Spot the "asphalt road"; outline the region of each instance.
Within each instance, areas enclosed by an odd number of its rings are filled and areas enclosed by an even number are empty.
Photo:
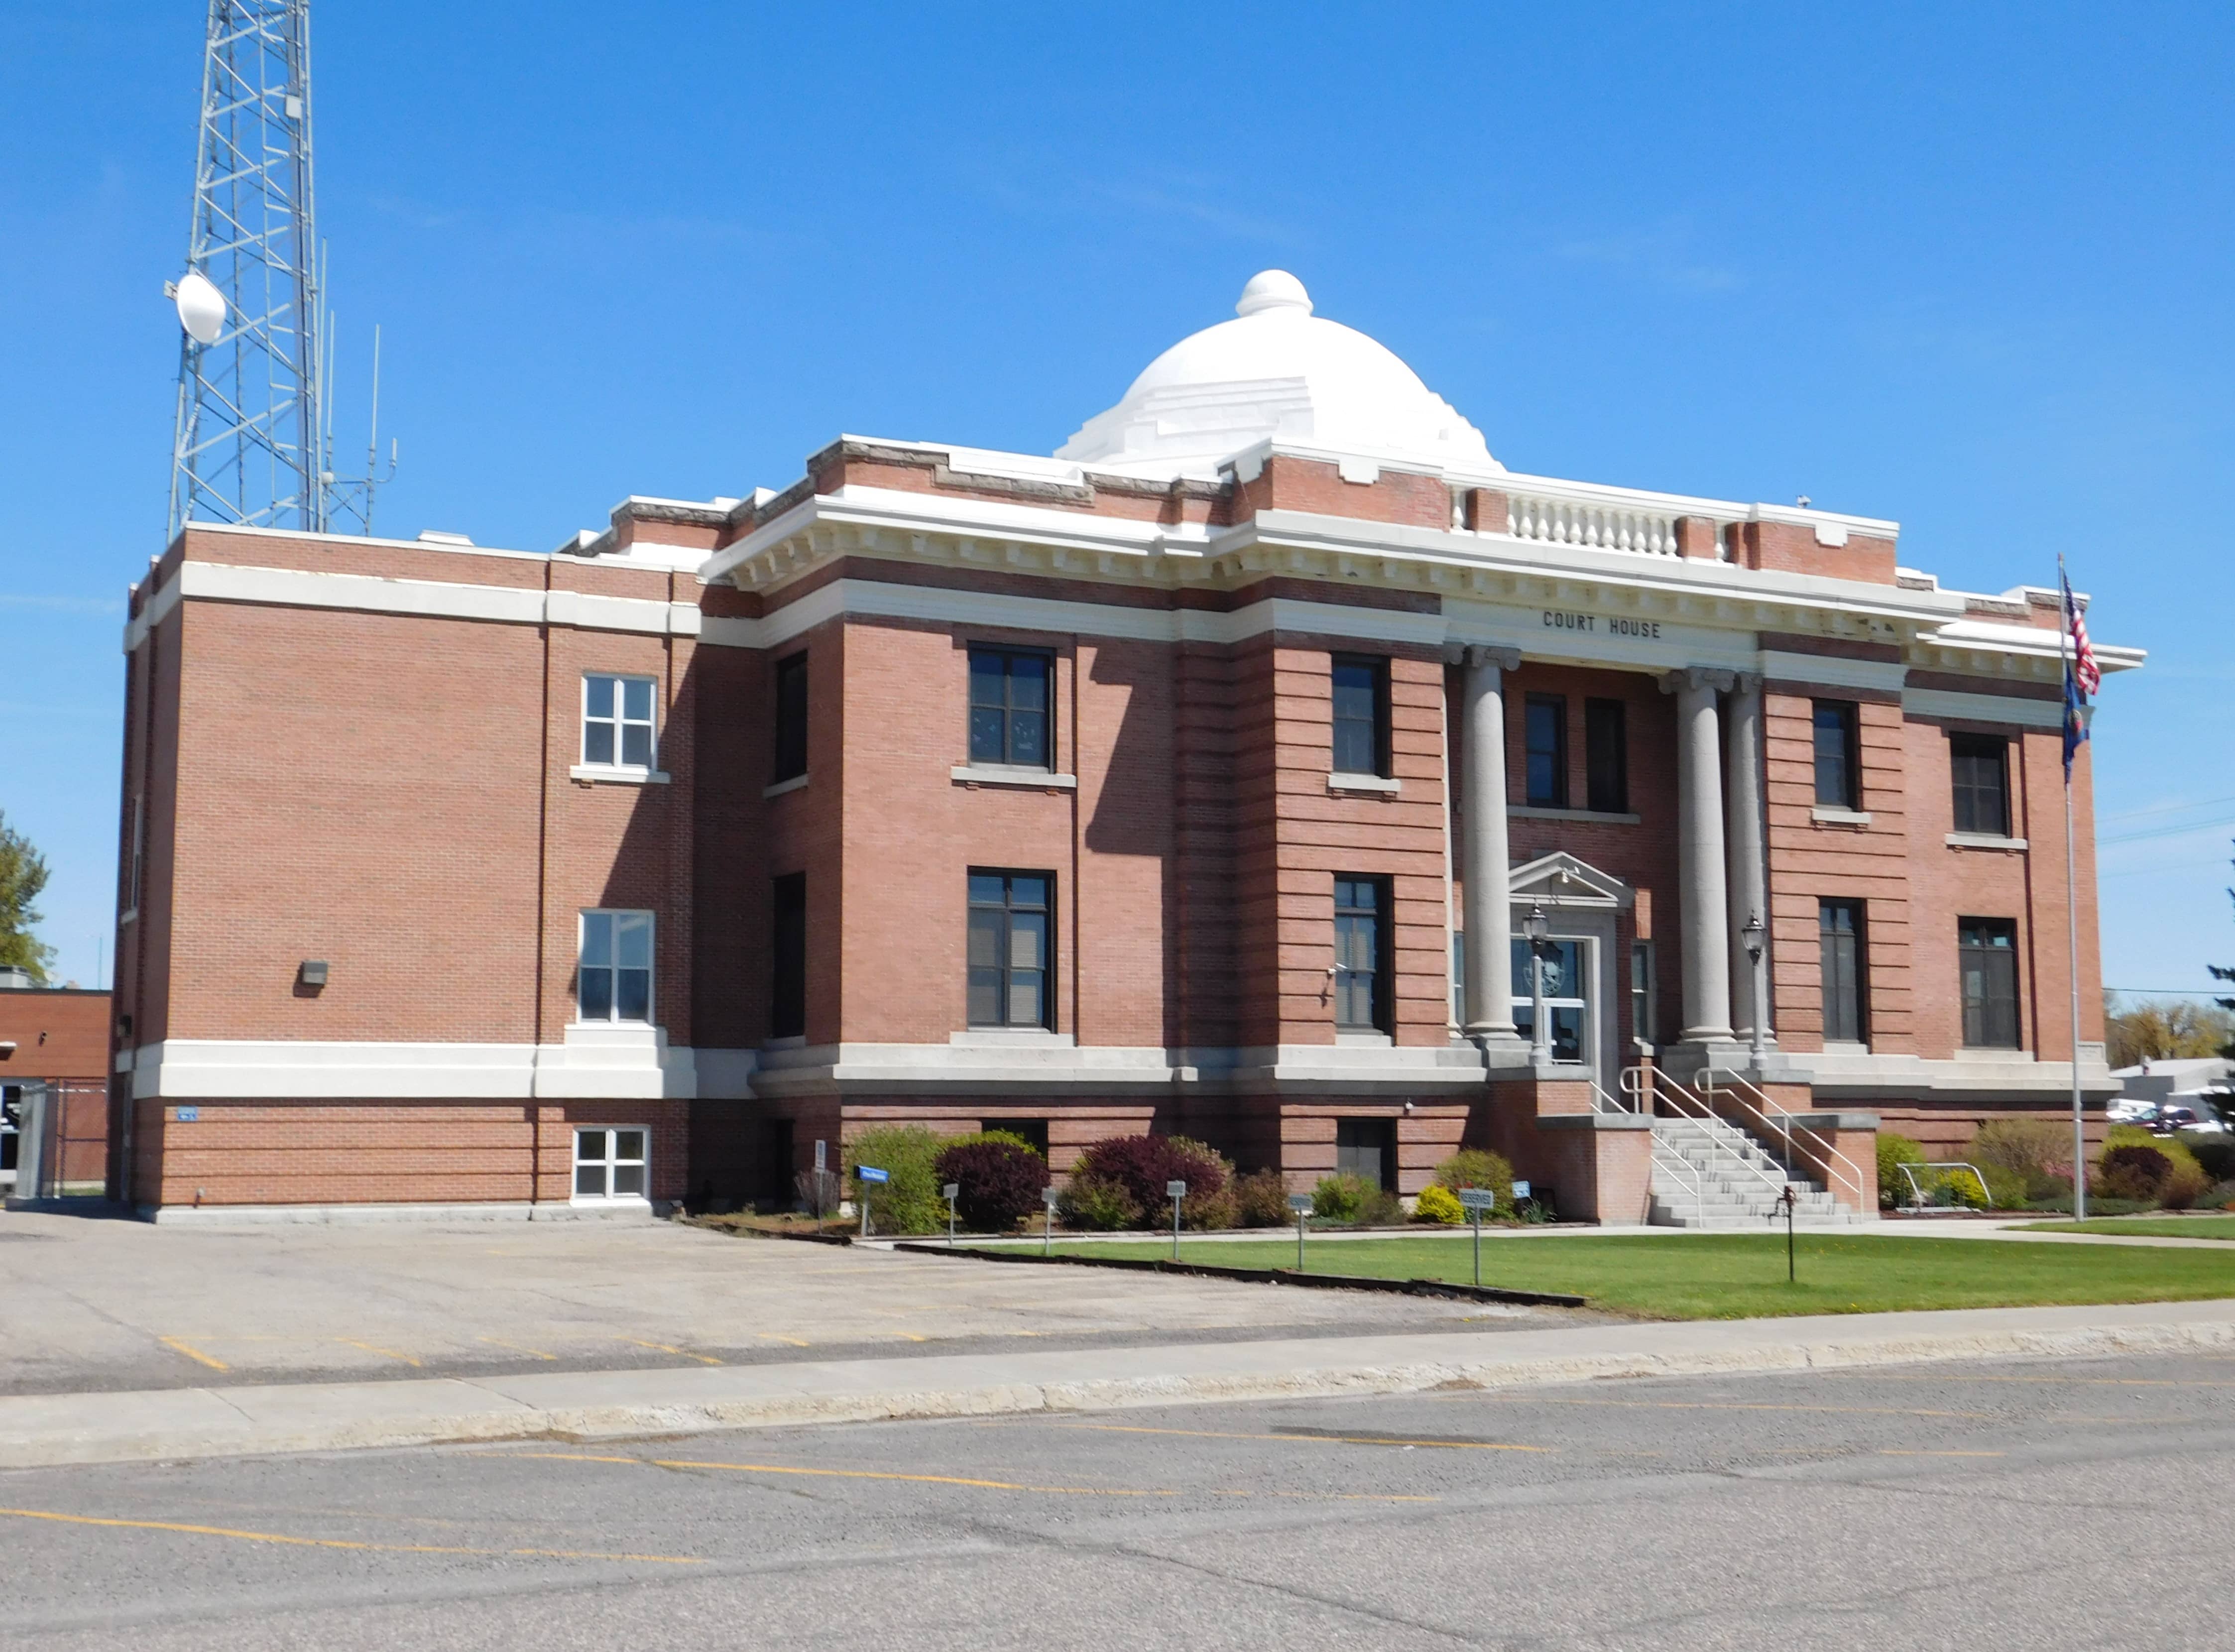
[[[733,1647],[1339,1649],[1469,1645],[1572,1648],[2231,1647],[2235,1631],[2224,1586],[2235,1360],[2197,1358],[1937,1366],[1031,1418],[744,1432],[588,1446],[565,1443],[0,1473],[0,1646],[264,1649]]]

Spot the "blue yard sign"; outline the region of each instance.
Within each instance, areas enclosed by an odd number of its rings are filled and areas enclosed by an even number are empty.
[[[882,1169],[865,1165],[857,1167],[856,1176],[862,1182],[872,1183],[885,1183],[890,1180],[889,1172]]]

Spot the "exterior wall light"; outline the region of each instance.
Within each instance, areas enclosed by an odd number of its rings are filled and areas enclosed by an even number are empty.
[[[328,984],[329,966],[326,960],[303,960],[298,966],[298,982],[304,987],[313,990],[321,989]]]

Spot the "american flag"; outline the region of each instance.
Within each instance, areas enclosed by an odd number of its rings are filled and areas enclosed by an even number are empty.
[[[2068,786],[2077,747],[2089,738],[2088,697],[2100,688],[2101,672],[2088,642],[2084,620],[2060,558],[2060,576],[2065,629],[2072,640],[2072,652],[2066,658],[2064,676],[2063,765]]]
[[[2067,624],[2074,646],[2074,656],[2069,666],[2083,695],[2091,696],[2101,689],[2101,672],[2090,646],[2082,611],[2071,589],[2068,580],[2060,573],[2063,586],[2062,596]]]

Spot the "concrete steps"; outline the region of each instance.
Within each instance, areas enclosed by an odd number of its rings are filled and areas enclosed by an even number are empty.
[[[1655,1148],[1648,1222],[1655,1225],[1765,1231],[1783,1222],[1779,1195],[1789,1181],[1798,1194],[1793,1225],[1809,1229],[1845,1227],[1868,1220],[1845,1208],[1805,1176],[1792,1176],[1749,1135],[1727,1121],[1659,1117],[1653,1121]]]

